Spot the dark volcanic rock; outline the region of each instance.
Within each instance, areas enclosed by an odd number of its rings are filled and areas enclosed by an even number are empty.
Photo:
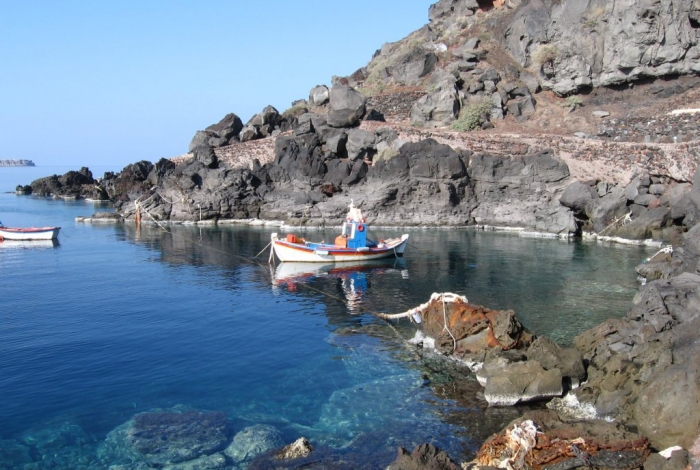
[[[243,124],[240,118],[234,113],[228,113],[221,121],[206,128],[206,131],[213,132],[219,137],[223,139],[227,142],[231,139],[238,136],[243,127]]]
[[[430,444],[423,444],[415,448],[410,454],[404,447],[399,448],[397,459],[387,467],[387,470],[458,470],[462,468],[451,460],[447,454]]]
[[[363,95],[351,88],[346,86],[333,86],[330,91],[330,100],[328,118],[328,125],[332,127],[351,127],[358,123],[360,119],[365,113],[365,104],[366,100]]]
[[[657,449],[679,444],[689,449],[700,432],[700,388],[699,381],[700,347],[696,341],[700,320],[700,276],[695,273],[684,273],[666,280],[658,280],[646,284],[635,297],[632,307],[624,319],[609,321],[576,337],[574,342],[588,363],[588,381],[575,392],[580,402],[593,404],[599,415],[613,417],[624,423],[634,423],[640,432],[649,437]]]

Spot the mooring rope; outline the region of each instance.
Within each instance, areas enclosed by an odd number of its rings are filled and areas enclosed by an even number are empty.
[[[453,353],[456,349],[456,345],[457,341],[455,337],[451,332],[448,326],[446,310],[446,306],[445,295],[443,294],[442,293],[441,297],[443,308],[443,314],[444,326],[443,331],[447,331],[450,336],[453,340]]]

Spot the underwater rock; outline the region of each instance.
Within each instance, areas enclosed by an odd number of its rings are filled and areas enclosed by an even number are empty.
[[[0,463],[8,468],[21,468],[32,461],[30,453],[30,447],[21,444],[15,440],[8,440],[0,439]]]
[[[314,449],[305,437],[301,437],[293,443],[289,445],[284,447],[280,452],[276,454],[276,458],[280,460],[295,459],[301,458],[309,456]]]
[[[234,462],[239,463],[249,461],[256,456],[272,449],[282,447],[283,443],[281,432],[274,427],[269,425],[254,425],[243,429],[235,435],[232,443],[224,450],[224,454],[231,458]]]
[[[229,421],[223,412],[175,409],[152,411],[138,414],[131,420],[109,433],[106,440],[100,447],[98,454],[102,462],[113,464],[128,464],[146,462],[151,466],[164,467],[194,460],[206,456],[210,456],[218,451],[223,450],[229,441]],[[200,467],[204,468],[219,468],[217,467]],[[214,460],[220,460],[217,456]]]
[[[57,421],[50,423],[42,428],[29,430],[22,435],[23,444],[30,448],[30,454],[33,458],[33,464],[38,468],[60,468],[83,469],[94,468],[92,464],[95,458],[96,440],[85,431],[81,426],[69,421]],[[0,460],[0,468],[3,468],[4,460]],[[23,468],[35,468],[31,465]]]

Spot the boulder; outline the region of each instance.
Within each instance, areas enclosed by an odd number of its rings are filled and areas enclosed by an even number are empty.
[[[210,139],[218,137],[216,133],[212,131],[200,131],[202,130],[196,132],[189,145],[188,150],[190,153],[197,147],[203,145],[210,145],[209,143]]]
[[[388,73],[398,83],[406,85],[418,85],[419,79],[433,72],[438,62],[438,58],[436,54],[432,52],[427,52],[421,49],[417,49],[403,56],[398,59],[396,64],[386,68]]]
[[[330,91],[327,86],[323,85],[318,85],[311,89],[309,93],[309,101],[315,106],[320,106],[324,105],[328,103],[330,99]]]
[[[240,133],[239,138],[241,142],[245,142],[257,139],[260,137],[260,134],[257,127],[251,125],[247,125],[243,127]]]
[[[192,150],[195,160],[210,168],[215,168],[218,164],[218,159],[211,146],[205,145],[201,145],[196,147]]]
[[[440,127],[448,125],[455,120],[459,112],[460,106],[458,91],[454,88],[439,92],[431,93],[420,98],[414,103],[411,109],[410,118],[411,125],[419,127]]]
[[[462,467],[452,461],[448,455],[431,444],[422,444],[409,453],[405,448],[399,447],[397,459],[389,465],[386,470],[460,470]]]
[[[168,465],[195,459],[205,455],[209,455],[224,448],[229,439],[229,423],[224,413],[220,412],[188,411],[181,412],[173,411],[157,411],[141,413],[135,416],[132,423],[126,431],[126,436],[131,445],[153,466]]]
[[[348,134],[343,131],[337,130],[334,132],[329,134],[326,138],[325,144],[328,150],[334,154],[343,157],[347,157],[347,152],[346,147],[348,139]]]
[[[279,126],[282,118],[277,109],[272,106],[266,106],[261,112],[253,116],[248,122],[245,126],[254,126],[261,129],[267,125],[271,130]]]
[[[541,365],[544,370],[559,369],[570,387],[575,388],[579,386],[586,376],[586,371],[581,353],[576,348],[564,348],[560,346],[552,340],[541,336],[534,339],[525,353],[528,361],[535,361]]]
[[[634,422],[638,425],[639,432],[665,447],[679,444],[687,448],[691,447],[700,429],[700,392],[698,370],[694,368],[690,369],[682,365],[671,365],[650,378],[648,382],[640,391],[633,409]]]
[[[346,144],[347,156],[352,160],[360,160],[371,157],[376,150],[376,136],[374,132],[361,129],[349,129],[347,132],[347,140]]]
[[[366,100],[363,95],[351,88],[346,86],[337,86],[332,87],[330,91],[330,101],[328,117],[328,125],[332,127],[352,127],[357,124],[365,112],[365,104]]]
[[[627,196],[625,196],[625,188],[620,186],[616,186],[604,196],[597,199],[592,199],[586,204],[585,213],[592,225],[593,230],[600,234],[605,231],[604,235],[612,235],[607,232],[613,225],[624,218],[627,213]]]
[[[228,113],[221,121],[206,128],[205,131],[214,133],[222,139],[227,142],[233,138],[238,136],[243,127],[243,124],[240,118],[234,113]]]
[[[563,191],[559,202],[566,207],[570,208],[577,214],[581,214],[585,211],[586,205],[590,200],[599,198],[597,192],[590,186],[579,181],[574,181]]]
[[[484,397],[491,406],[511,406],[522,403],[560,396],[564,393],[562,372],[557,368],[545,370],[539,362],[531,360],[519,362],[511,362],[504,358],[497,359],[485,362],[483,366],[477,373],[477,378],[484,387]]]

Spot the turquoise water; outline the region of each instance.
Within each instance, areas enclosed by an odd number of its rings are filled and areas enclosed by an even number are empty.
[[[448,451],[457,460],[470,458],[483,440],[521,413],[522,409],[487,408],[477,382],[464,371],[405,345],[416,329],[408,323],[386,324],[367,312],[400,312],[426,301],[432,292],[456,292],[492,309],[514,309],[527,328],[568,345],[576,334],[612,316],[624,316],[637,287],[634,266],[651,254],[648,249],[590,243],[521,238],[513,235],[462,230],[413,230],[405,258],[346,269],[288,272],[267,265],[267,252],[254,258],[267,245],[272,228],[174,226],[169,233],[148,225],[137,231],[133,225],[88,225],[74,222],[76,216],[93,214],[95,206],[81,201],[69,202],[1,193],[0,218],[6,225],[59,225],[63,228],[56,245],[0,244],[0,268],[2,272],[0,322],[0,468],[69,468],[107,468],[96,454],[107,433],[142,411],[180,406],[225,412],[233,424],[233,433],[256,423],[275,426],[289,443],[303,435],[315,445],[341,455],[361,455],[381,469],[395,458],[398,445],[409,448],[426,441]],[[35,169],[10,169],[16,172],[0,174],[0,190],[52,173]],[[304,232],[305,238],[329,238],[335,231]],[[374,230],[376,238],[392,235],[394,230]],[[28,450],[22,455],[7,449]]]

